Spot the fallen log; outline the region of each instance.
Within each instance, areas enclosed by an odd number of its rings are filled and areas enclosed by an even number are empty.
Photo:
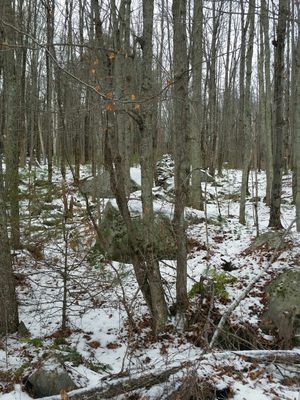
[[[66,398],[72,400],[95,400],[112,399],[123,394],[129,393],[136,390],[143,389],[147,389],[165,382],[172,376],[185,369],[190,370],[194,374],[201,369],[201,362],[210,361],[221,362],[227,360],[231,357],[240,357],[246,362],[258,362],[264,364],[287,364],[300,365],[300,351],[286,350],[248,350],[246,351],[229,351],[206,353],[202,352],[196,359],[181,363],[180,365],[174,366],[164,371],[159,371],[134,377],[122,378],[119,375],[107,377],[107,380],[110,379],[111,383],[106,382],[101,385],[94,387],[78,389],[68,393]],[[51,396],[42,398],[44,400],[61,400],[62,396]],[[119,380],[114,384],[112,380]]]
[[[166,382],[170,376],[175,374],[185,367],[183,364],[182,365],[170,368],[170,369],[156,373],[152,373],[134,378],[129,378],[116,383],[112,383],[111,385],[99,386],[96,387],[76,390],[68,393],[67,394],[66,398],[71,400],[96,400],[111,399],[120,395],[144,388],[147,389],[158,384]],[[39,400],[60,400],[63,398],[59,395],[60,396],[51,396],[45,397]]]

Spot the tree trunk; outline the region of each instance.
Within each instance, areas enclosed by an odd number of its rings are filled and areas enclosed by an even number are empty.
[[[0,256],[0,274],[1,278],[0,291],[0,300],[1,304],[0,309],[0,336],[17,330],[18,326],[18,316],[17,303],[15,289],[15,279],[13,274],[10,249],[9,240],[7,230],[6,197],[4,187],[4,179],[2,166],[3,160],[3,152],[4,144],[3,142],[5,125],[7,121],[1,111],[0,138],[0,241],[1,245]],[[4,57],[0,57],[0,81],[2,81],[6,72],[5,65],[6,61]],[[0,42],[3,43],[5,35],[4,29],[0,22]],[[5,11],[4,8],[5,4],[0,4],[0,21],[3,16]]]
[[[265,143],[266,153],[265,151],[266,163],[266,173],[267,177],[266,196],[266,204],[270,206],[271,190],[273,178],[273,162],[272,139],[272,108],[271,89],[270,66],[271,53],[270,50],[269,25],[268,13],[267,8],[266,0],[261,0],[261,28],[263,32],[264,45],[264,49],[265,81],[264,116]]]
[[[16,34],[10,28],[6,27],[2,29],[3,40],[13,46],[7,50],[3,56],[3,95],[5,100],[4,105],[4,133],[5,141],[4,145],[6,160],[6,172],[5,177],[7,194],[10,207],[11,244],[13,248],[20,248],[20,226],[19,203],[19,192],[18,194],[19,178],[18,170],[19,162],[19,148],[18,113],[19,95],[17,85],[17,68],[19,68],[15,61],[16,55],[14,48],[16,44]],[[5,0],[1,8],[2,15],[4,19],[14,25],[15,11],[11,6],[11,1]]]
[[[142,194],[143,216],[145,248],[146,252],[145,257],[149,272],[149,284],[151,293],[152,311],[155,331],[160,331],[164,329],[167,319],[168,313],[163,290],[158,261],[155,256],[155,236],[153,202],[152,190],[154,179],[153,167],[154,163],[154,152],[153,143],[154,139],[155,121],[154,121],[156,102],[150,99],[153,94],[153,86],[152,59],[153,55],[152,46],[153,18],[154,0],[143,0],[143,58],[142,63],[143,67],[142,78],[142,97],[143,101],[142,110],[142,118],[143,122],[140,125],[141,141],[140,156],[141,154]]]
[[[296,69],[295,73],[296,77],[296,94],[294,112],[295,110],[295,141],[296,139],[295,153],[299,156],[295,157],[296,169],[296,178],[297,176],[296,183],[296,223],[297,231],[300,232],[300,178],[299,180],[300,174],[300,115],[300,36],[299,38],[300,30],[300,21],[298,18],[298,39],[296,49],[296,55],[295,59],[296,65]]]
[[[173,0],[173,17],[174,31],[173,44],[174,82],[174,137],[175,147],[174,151],[175,157],[175,201],[174,220],[177,250],[177,273],[176,284],[177,318],[179,330],[184,327],[186,318],[186,310],[188,305],[187,288],[187,250],[185,226],[184,210],[187,203],[189,182],[188,137],[188,65],[186,35],[186,0]]]
[[[203,31],[202,0],[194,0],[193,32],[192,33],[192,89],[191,112],[191,126],[190,141],[191,163],[192,172],[191,179],[191,183],[190,200],[191,206],[199,210],[203,210],[203,202],[201,186],[201,176],[202,158],[200,142],[200,137],[202,129],[202,90],[201,86],[202,82],[202,39]]]
[[[243,166],[243,170],[241,190],[239,221],[242,225],[246,223],[245,208],[246,202],[246,198],[248,191],[248,179],[252,153],[252,129],[251,96],[251,87],[252,65],[254,34],[255,10],[255,0],[250,0],[247,20],[246,24],[249,28],[248,44],[246,56],[246,80],[244,96],[244,105],[243,120],[242,122],[244,131],[245,149]]]
[[[283,145],[285,124],[284,123],[284,69],[284,54],[286,35],[286,25],[288,5],[288,0],[279,0],[279,13],[277,29],[277,38],[274,43],[275,47],[274,70],[274,136],[274,145],[273,168],[274,173],[272,185],[270,209],[270,214],[269,227],[281,230],[282,226],[280,218],[281,216],[280,210],[281,202],[282,178]]]

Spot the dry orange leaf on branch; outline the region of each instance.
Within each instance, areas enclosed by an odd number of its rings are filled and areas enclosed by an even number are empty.
[[[113,103],[107,103],[105,107],[106,111],[110,111],[110,112],[114,111],[114,107]]]

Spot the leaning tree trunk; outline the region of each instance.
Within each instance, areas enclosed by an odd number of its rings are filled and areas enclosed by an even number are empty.
[[[174,39],[173,45],[174,81],[174,135],[175,147],[174,151],[175,157],[175,201],[174,220],[177,250],[177,273],[176,286],[177,316],[178,326],[181,330],[185,324],[186,316],[185,316],[188,303],[187,290],[187,250],[185,226],[184,209],[187,202],[189,182],[188,138],[188,65],[186,35],[186,0],[173,0],[173,9]]]
[[[273,42],[275,47],[274,70],[274,144],[273,167],[273,178],[271,195],[269,227],[277,229],[281,229],[282,227],[280,217],[281,192],[282,188],[282,168],[283,150],[284,128],[285,130],[284,121],[284,54],[286,35],[286,25],[288,4],[288,0],[279,0],[279,13],[277,29],[277,39]]]

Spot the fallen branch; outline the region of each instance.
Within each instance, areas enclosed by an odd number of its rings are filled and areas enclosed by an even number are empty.
[[[94,400],[113,399],[123,394],[127,394],[133,391],[141,389],[148,389],[156,385],[163,384],[173,375],[185,369],[195,372],[196,370],[200,372],[202,362],[206,362],[212,358],[216,361],[222,362],[223,359],[226,363],[230,357],[240,357],[247,362],[254,362],[278,364],[287,364],[300,365],[300,351],[284,350],[258,350],[236,351],[230,351],[207,353],[203,350],[197,359],[191,360],[170,368],[164,371],[158,371],[155,373],[140,375],[136,377],[122,378],[118,375],[109,377],[106,379],[119,380],[115,383],[106,383],[95,387],[78,389],[68,393],[68,400]],[[38,400],[61,400],[61,395],[45,397]],[[185,375],[188,375],[188,370]]]
[[[73,391],[68,393],[68,399],[73,400],[77,399],[80,400],[96,400],[111,399],[126,393],[143,388],[149,388],[158,384],[164,383],[170,376],[175,374],[186,366],[182,364],[182,365],[170,368],[170,369],[155,374],[153,373],[147,375],[143,375],[136,378],[129,378],[120,382],[115,383],[104,387],[103,386],[99,386],[87,389],[81,389]],[[38,400],[61,400],[61,395],[55,396],[44,397]]]
[[[232,352],[232,354],[242,357],[245,361],[253,362],[253,361],[265,363],[280,364],[294,364],[292,365],[299,364],[300,366],[300,351],[286,350],[287,351],[281,350],[261,350],[255,351],[257,350],[251,351],[240,351]]]

